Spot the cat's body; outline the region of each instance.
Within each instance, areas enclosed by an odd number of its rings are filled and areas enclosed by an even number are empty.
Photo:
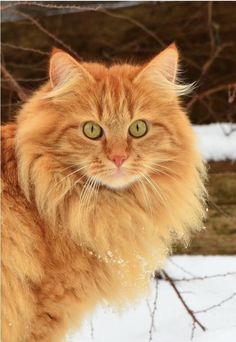
[[[9,124],[2,128],[2,189],[3,193],[2,268],[3,342],[60,342],[69,330],[75,328],[97,303],[105,301],[118,306],[141,295],[148,287],[151,273],[162,264],[175,237],[187,240],[190,230],[199,228],[204,214],[204,188],[202,182],[205,174],[203,164],[195,145],[195,141],[188,119],[179,105],[175,89],[159,87],[160,100],[155,100],[155,92],[149,84],[142,88],[142,67],[116,66],[110,69],[97,65],[86,65],[75,72],[75,62],[62,51],[53,56],[61,56],[61,60],[54,60],[50,70],[51,84],[46,84],[25,104],[18,117],[17,123]],[[96,116],[105,133],[92,141],[79,132],[80,122],[94,122]],[[75,91],[74,84],[67,84],[79,70],[82,90]],[[148,128],[140,139],[127,137],[128,126],[130,134],[141,134],[137,131],[142,128],[146,119]],[[129,125],[138,113],[136,120],[143,119],[134,128]],[[90,134],[102,128],[95,123]],[[169,111],[166,117],[162,116],[163,110]],[[154,120],[156,110],[159,114]]]

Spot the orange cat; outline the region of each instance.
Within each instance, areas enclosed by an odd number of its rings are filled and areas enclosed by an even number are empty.
[[[186,242],[190,231],[200,228],[204,213],[204,186],[205,168],[196,147],[195,140],[189,121],[178,99],[190,88],[179,84],[176,79],[178,56],[177,48],[172,44],[144,66],[135,66],[126,64],[116,65],[109,68],[97,63],[79,63],[63,51],[56,50],[50,60],[50,81],[35,92],[21,110],[15,123],[2,127],[2,190],[3,194],[2,265],[2,342],[60,342],[69,331],[77,327],[82,320],[98,303],[107,302],[118,307],[144,294],[148,287],[151,273],[156,269],[160,268],[173,242],[178,239]]]

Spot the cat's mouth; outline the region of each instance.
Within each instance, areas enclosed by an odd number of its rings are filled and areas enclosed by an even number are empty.
[[[122,168],[116,168],[108,172],[104,175],[98,176],[100,183],[110,188],[115,189],[120,189],[128,187],[130,185],[135,182],[138,178],[135,174],[130,171],[126,169],[121,167]]]

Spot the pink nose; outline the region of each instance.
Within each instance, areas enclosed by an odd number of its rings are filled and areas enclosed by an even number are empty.
[[[109,158],[114,162],[114,164],[118,167],[120,167],[127,158],[127,156],[125,155],[116,155]]]

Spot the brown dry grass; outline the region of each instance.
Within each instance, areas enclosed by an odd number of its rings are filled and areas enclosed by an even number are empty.
[[[225,172],[223,173],[216,173],[210,174],[208,187],[209,195],[209,204],[208,217],[205,224],[206,228],[194,236],[191,243],[187,249],[181,248],[177,248],[176,252],[187,254],[204,254],[202,255],[211,254],[236,254],[236,172]]]

